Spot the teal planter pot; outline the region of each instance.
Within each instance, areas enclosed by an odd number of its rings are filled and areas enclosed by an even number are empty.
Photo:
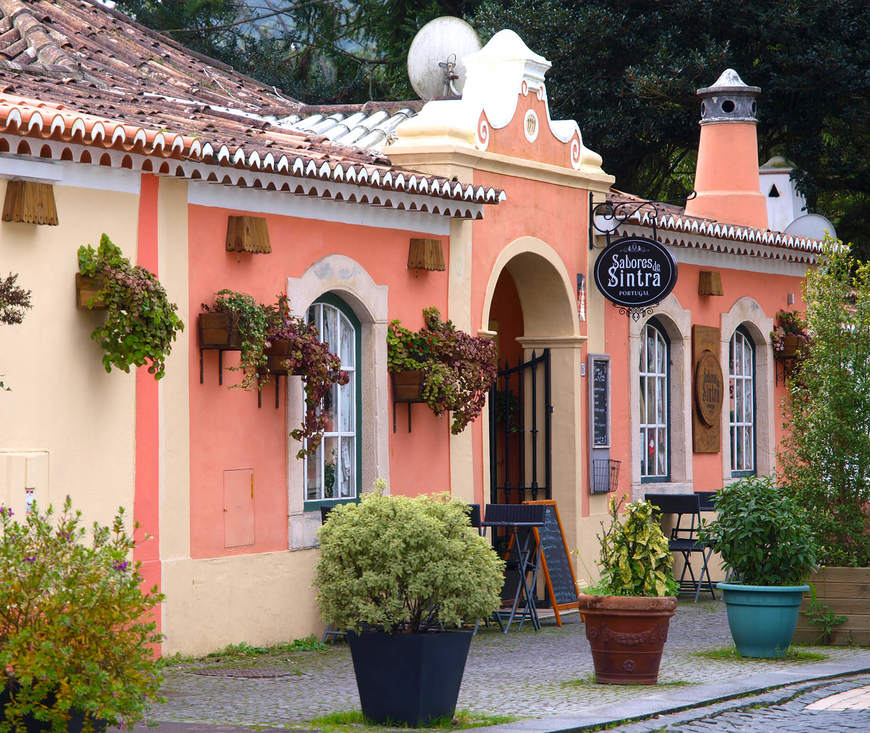
[[[739,654],[744,657],[767,658],[780,658],[785,656],[794,634],[803,592],[810,590],[808,585],[792,586],[757,586],[723,583],[718,583],[717,588],[723,591],[723,598],[726,604],[730,630]]]

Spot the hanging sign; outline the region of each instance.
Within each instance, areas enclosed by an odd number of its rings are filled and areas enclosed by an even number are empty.
[[[613,241],[599,256],[594,267],[595,282],[601,293],[610,301],[625,308],[640,308],[656,304],[668,295],[676,284],[677,274],[677,265],[673,257],[665,247],[651,239],[639,237],[626,237]]]

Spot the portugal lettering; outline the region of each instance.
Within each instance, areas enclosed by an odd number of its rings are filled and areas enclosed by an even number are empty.
[[[655,240],[638,237],[627,237],[613,242],[598,259],[594,268],[595,281],[602,294],[617,305],[632,307],[640,307],[656,303],[666,296],[674,287],[677,275],[677,266],[670,252]]]

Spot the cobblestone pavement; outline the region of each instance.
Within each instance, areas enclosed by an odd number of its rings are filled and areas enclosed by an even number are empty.
[[[822,684],[790,686],[751,698],[649,719],[641,722],[609,729],[607,733],[651,733],[655,732],[680,733],[707,733],[711,731],[726,733],[774,732],[805,733],[852,731],[870,732],[870,697],[866,694],[860,695],[860,687],[870,685],[870,675],[861,675]],[[816,705],[826,700],[829,696],[853,691],[857,693],[861,707],[848,709],[815,709]]]
[[[696,685],[733,684],[734,680],[799,668],[809,662],[728,660],[698,658],[697,652],[731,645],[724,604],[708,600],[697,603],[682,602],[672,622],[662,661],[659,687],[647,687],[597,685],[592,682],[593,665],[579,614],[564,615],[561,629],[550,621],[537,633],[527,626],[520,632],[499,633],[496,627],[485,628],[473,639],[457,707],[481,714],[510,715],[519,718],[543,718],[576,714],[604,706],[614,711],[634,709],[638,701],[671,691],[680,693]],[[153,720],[252,727],[304,727],[311,719],[334,712],[360,709],[348,648],[340,642],[326,651],[294,652],[277,656],[269,655],[221,667],[202,661],[168,668],[164,693],[168,701],[154,711]],[[870,659],[868,651],[845,648],[818,649],[832,662],[853,660],[858,654]]]

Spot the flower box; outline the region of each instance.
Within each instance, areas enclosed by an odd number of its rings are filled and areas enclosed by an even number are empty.
[[[267,360],[266,367],[266,371],[271,374],[280,375],[304,375],[300,368],[288,365],[288,361],[292,348],[292,342],[289,340],[275,340],[264,350]]]
[[[799,336],[794,334],[786,334],[783,338],[783,350],[774,353],[782,359],[794,358],[803,343],[803,339]]]
[[[199,342],[201,348],[217,348],[227,350],[239,350],[241,346],[241,339],[237,322],[233,323],[233,314],[226,312],[208,312],[199,314],[198,326],[199,332]]]
[[[107,305],[101,295],[101,293],[105,285],[105,279],[103,275],[91,276],[87,276],[77,272],[75,277],[76,291],[76,302],[77,308],[84,310],[103,310],[107,309]]]
[[[394,402],[425,402],[422,396],[423,386],[423,373],[421,370],[392,371],[390,373],[393,389]]]

